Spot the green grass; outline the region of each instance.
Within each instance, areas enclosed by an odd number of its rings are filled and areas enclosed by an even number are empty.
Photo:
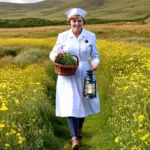
[[[70,1],[68,0],[58,0],[57,2],[54,0],[46,0],[40,3],[19,5],[20,4],[1,3],[0,10],[0,18],[7,19],[32,18],[40,18],[50,20],[66,20],[65,13],[68,9],[75,7],[80,7],[84,9],[88,12],[88,14],[86,18],[90,19],[94,18],[112,20],[123,20],[143,18],[148,15],[150,14],[149,9],[150,11],[150,1],[148,0],[136,0],[138,1],[130,0],[108,0],[110,1],[104,0],[98,0],[100,1],[94,0],[89,0],[91,1],[83,0]]]
[[[101,97],[101,112],[97,114],[86,117],[86,119],[84,123],[83,132],[83,137],[82,142],[80,146],[80,150],[96,150],[97,142],[98,142],[97,140],[99,139],[96,139],[97,135],[97,131],[101,128],[103,127],[103,116],[102,116],[104,112],[104,107],[102,103],[103,103],[103,99]],[[70,138],[71,139],[67,139],[65,144],[64,145],[64,150],[70,150],[71,146],[72,145],[68,142],[72,139]]]

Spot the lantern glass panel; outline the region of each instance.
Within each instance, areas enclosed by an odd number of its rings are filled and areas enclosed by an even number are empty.
[[[88,94],[95,94],[95,83],[87,83],[85,86],[85,93]]]

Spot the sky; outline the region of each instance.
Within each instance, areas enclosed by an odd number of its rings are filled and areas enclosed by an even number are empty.
[[[39,2],[44,0],[0,0],[0,2],[4,2],[17,3],[23,3],[21,4],[30,3],[34,3]]]

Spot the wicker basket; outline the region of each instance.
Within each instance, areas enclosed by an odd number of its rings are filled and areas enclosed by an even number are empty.
[[[59,75],[65,76],[69,76],[74,75],[79,64],[79,60],[77,56],[75,55],[70,55],[76,58],[76,65],[74,66],[67,66],[60,64],[59,64],[55,62],[54,63],[55,69],[55,73]],[[56,60],[58,57],[58,55],[55,60],[56,62]]]

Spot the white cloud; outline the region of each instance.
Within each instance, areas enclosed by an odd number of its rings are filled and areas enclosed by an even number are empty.
[[[0,0],[0,2],[4,2],[17,3],[23,3],[21,4],[28,3],[34,3],[39,2],[44,0]]]

